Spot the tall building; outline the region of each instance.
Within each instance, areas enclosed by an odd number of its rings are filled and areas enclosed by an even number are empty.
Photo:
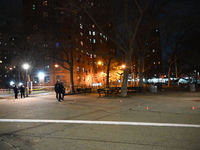
[[[73,75],[74,87],[102,86],[105,81],[105,77],[102,72],[104,72],[103,67],[98,65],[98,61],[101,61],[101,56],[96,55],[96,51],[107,51],[106,48],[113,51],[113,47],[104,47],[104,50],[97,48],[101,45],[108,42],[106,36],[96,32],[95,25],[90,22],[86,25],[79,22],[74,18],[70,16],[68,17],[62,9],[54,9],[57,7],[62,7],[60,1],[42,1],[24,0],[24,19],[25,27],[29,34],[38,34],[42,33],[46,38],[46,43],[44,43],[44,47],[49,50],[52,49],[50,54],[40,58],[36,62],[31,75],[31,80],[34,86],[53,86],[58,79],[70,88],[71,83],[70,80],[73,76],[70,76],[70,69],[71,69]],[[79,14],[78,15],[79,18],[84,17]],[[81,5],[81,1],[77,1],[77,2]],[[91,1],[91,6],[95,5]],[[51,59],[54,57],[56,59]],[[73,62],[73,65],[70,67]]]
[[[24,55],[26,56],[22,62],[30,63],[30,68],[26,71],[19,64],[15,66],[11,69],[7,68],[11,74],[13,68],[16,73],[15,77],[6,80],[13,80],[16,84],[23,81],[24,83],[26,80],[26,75],[30,75],[30,79],[34,87],[43,86],[47,86],[52,87],[57,80],[62,81],[67,87],[69,89],[72,83],[71,79],[73,74],[74,87],[92,87],[105,86],[106,76],[106,61],[110,59],[105,55],[117,55],[116,50],[117,49],[116,45],[109,40],[88,17],[84,16],[84,13],[73,12],[73,14],[67,14],[62,8],[66,2],[61,0],[48,1],[48,0],[37,1],[33,0],[23,0],[22,17],[22,25],[20,29],[20,36],[22,36],[24,40],[24,44],[30,44],[28,48],[26,46],[26,50],[30,51],[29,55]],[[95,2],[91,0],[88,6],[97,17],[100,24],[103,25],[107,33],[112,33],[112,23],[108,21],[110,14],[103,11],[101,15],[97,10],[100,8],[108,8],[104,10],[110,10],[110,5],[105,5],[107,1]],[[154,56],[149,58],[147,63],[156,62],[156,70],[154,66],[154,72],[150,67],[147,75],[155,73],[160,63],[156,60],[153,61],[155,52],[159,54],[160,48],[157,49],[153,48],[149,52],[149,56]],[[0,59],[4,59],[8,50],[1,56]],[[83,0],[76,0],[82,7]],[[137,72],[137,66],[133,66],[134,72]],[[34,53],[30,52],[34,49]],[[0,80],[5,81],[1,79],[2,75],[1,74]],[[22,48],[21,43],[18,43]],[[1,65],[1,60],[0,61],[0,67]]]

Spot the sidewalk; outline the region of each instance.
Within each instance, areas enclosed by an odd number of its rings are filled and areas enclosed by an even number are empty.
[[[0,93],[0,100],[3,99],[14,99],[14,93],[12,92],[8,93]],[[51,94],[55,92],[48,92],[40,91],[36,91],[31,94],[29,94],[30,98],[32,95],[36,95],[47,94]],[[21,98],[21,94],[19,92],[18,97],[19,98]]]
[[[137,97],[146,99],[148,97],[152,97],[149,99],[161,99],[159,100],[167,99],[171,99],[169,98],[176,100],[174,99],[181,100],[190,100],[195,99],[196,101],[200,101],[200,91],[198,90],[194,92],[189,91],[189,89],[183,88],[172,87],[168,88],[166,87],[162,89],[164,90],[158,90],[157,92],[153,93],[149,92],[149,90],[147,89],[142,93],[128,93],[127,97],[123,98],[119,96],[121,95],[119,93],[117,97],[104,97],[103,94],[100,98],[98,93],[84,94],[72,94],[72,95],[76,96],[81,96],[86,97],[90,99],[95,99],[93,98],[102,99],[125,99],[129,100],[130,99],[134,99]],[[0,94],[0,100],[3,99],[14,99],[14,93],[7,93],[3,94]],[[30,98],[32,95],[49,94],[55,94],[55,92],[51,91],[47,92],[43,91],[35,91],[31,94],[29,94]],[[18,98],[21,98],[20,92],[18,95]],[[71,94],[67,94],[66,97],[71,96]]]

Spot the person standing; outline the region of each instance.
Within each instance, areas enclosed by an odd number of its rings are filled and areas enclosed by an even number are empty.
[[[13,91],[14,89],[15,99],[19,98],[18,97],[18,93],[19,93],[18,89],[16,85],[14,85]]]
[[[64,100],[65,92],[65,88],[63,83],[61,82],[62,93],[61,94],[61,100],[65,101]]]
[[[61,82],[60,84],[58,80],[56,84],[55,83],[54,89],[56,93],[56,97],[59,102],[61,102],[61,98],[62,88]]]
[[[25,88],[22,84],[20,88],[18,89],[20,89],[21,97],[21,98],[24,97],[25,99]]]

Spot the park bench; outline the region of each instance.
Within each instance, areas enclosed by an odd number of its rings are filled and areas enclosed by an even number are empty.
[[[85,88],[84,91],[85,95],[87,93],[91,93],[92,92],[92,88]]]
[[[143,92],[143,87],[127,87],[127,92],[136,92],[140,93]]]
[[[107,94],[105,89],[97,89],[97,91],[99,95],[100,98],[103,93],[106,97]]]
[[[86,94],[87,93],[91,93],[92,92],[92,88],[77,88],[76,91],[78,94],[85,93]]]
[[[115,96],[116,97],[120,90],[121,89],[117,87],[115,88],[111,87],[113,88],[98,89],[97,90],[97,91],[99,95],[100,98],[102,94],[104,94],[106,98],[107,97],[111,97]]]

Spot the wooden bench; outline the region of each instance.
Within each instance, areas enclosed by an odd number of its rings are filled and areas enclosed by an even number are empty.
[[[80,93],[84,93],[84,89],[82,88],[78,88],[77,87],[76,92],[80,94]]]
[[[106,92],[104,89],[97,89],[97,91],[99,95],[100,98],[101,96],[101,94],[105,94],[105,97],[107,93]]]
[[[113,97],[114,95],[116,98],[121,89],[121,87],[112,87],[111,89],[110,96]]]
[[[143,92],[143,87],[127,87],[127,91],[130,92],[139,92],[139,93]]]
[[[91,93],[92,92],[92,88],[78,88],[77,87],[76,92],[80,94],[83,93],[87,94],[85,93]]]
[[[84,91],[85,95],[87,93],[91,93],[92,92],[92,88],[85,88]]]
[[[106,98],[107,97],[111,97],[115,96],[116,97],[120,90],[120,88],[106,88],[104,89],[97,89],[98,94],[99,92],[99,96],[100,98],[102,94],[104,94]]]

